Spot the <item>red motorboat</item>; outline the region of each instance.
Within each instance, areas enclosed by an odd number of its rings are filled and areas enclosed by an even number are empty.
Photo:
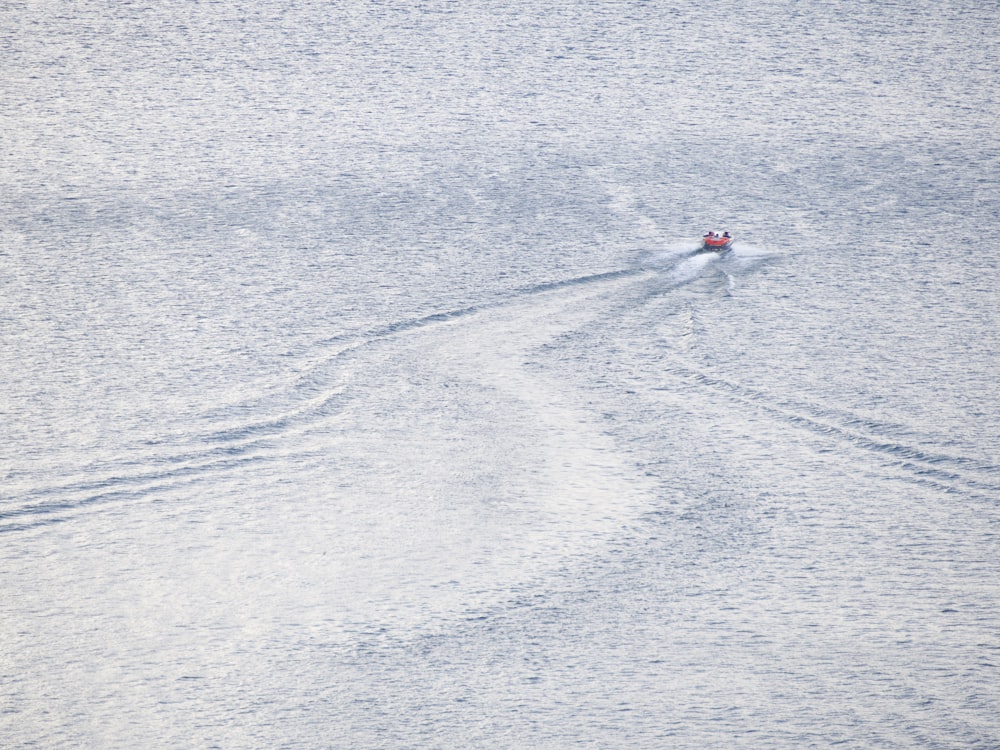
[[[734,240],[727,231],[721,235],[717,233],[709,232],[702,239],[702,250],[721,252],[730,249]]]

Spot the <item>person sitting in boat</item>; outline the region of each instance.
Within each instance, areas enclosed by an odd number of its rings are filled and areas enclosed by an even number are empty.
[[[731,237],[728,231],[726,232],[724,232],[722,236],[723,236],[724,239],[728,239]]]
[[[703,239],[709,239],[715,236],[711,230],[704,235]]]

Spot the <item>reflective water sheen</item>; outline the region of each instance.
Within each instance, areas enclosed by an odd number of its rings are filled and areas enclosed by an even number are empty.
[[[983,2],[829,4],[817,1],[538,3],[120,3],[8,2],[0,11],[0,635],[0,745],[13,748],[674,747],[996,748],[1000,734],[1000,436],[998,282],[1000,16]],[[697,254],[697,237],[710,227],[737,235],[731,254]]]

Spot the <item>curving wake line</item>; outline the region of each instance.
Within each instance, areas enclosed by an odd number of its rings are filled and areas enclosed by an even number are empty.
[[[1000,466],[964,457],[930,451],[890,439],[878,433],[878,425],[850,415],[843,417],[823,407],[776,401],[761,391],[744,386],[690,367],[674,364],[663,371],[678,377],[726,394],[730,398],[759,410],[785,423],[821,436],[839,441],[871,453],[882,455],[906,476],[908,481],[926,486],[945,493],[970,490],[977,493],[984,499],[993,500],[1000,491]]]
[[[258,413],[267,407],[264,400],[237,405],[236,409],[254,416],[220,425],[216,418],[208,429],[196,434],[168,435],[143,445],[139,454],[114,464],[86,467],[78,477],[41,487],[34,487],[5,499],[0,509],[0,533],[20,531],[64,521],[83,509],[130,501],[183,484],[192,484],[212,476],[274,458],[272,439],[306,432],[316,421],[339,411],[349,397],[344,383],[333,384],[325,378],[316,383],[317,372],[344,363],[361,350],[381,341],[509,306],[535,296],[561,290],[647,275],[651,272],[642,267],[616,270],[525,286],[499,299],[405,319],[322,340],[318,345],[326,351],[315,356],[306,368],[297,373],[288,387],[293,392],[301,390],[306,394],[278,413]]]

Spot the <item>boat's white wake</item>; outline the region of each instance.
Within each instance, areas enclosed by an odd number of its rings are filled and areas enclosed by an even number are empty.
[[[776,253],[763,247],[737,240],[734,243],[731,251],[734,256],[742,258],[763,258],[774,257]]]
[[[642,261],[642,266],[655,270],[661,270],[674,267],[679,260],[689,257],[700,249],[700,242],[688,240],[682,240],[669,243],[657,251],[646,256]]]
[[[665,279],[670,285],[680,285],[693,281],[701,276],[707,268],[717,263],[720,259],[720,255],[712,252],[706,252],[689,256],[679,262],[666,274]]]
[[[700,252],[700,242],[687,240],[674,242],[643,259],[641,266],[658,274],[656,285],[667,289],[685,285],[698,279],[710,267],[718,263],[723,256],[714,252]]]
[[[778,254],[766,248],[737,240],[729,250],[722,252],[703,251],[699,240],[675,240],[664,245],[660,249],[645,256],[640,263],[641,267],[658,274],[658,286],[669,289],[694,282],[707,273],[723,273],[728,280],[728,287],[731,292],[735,285],[735,278],[748,272],[760,264],[776,258]]]

